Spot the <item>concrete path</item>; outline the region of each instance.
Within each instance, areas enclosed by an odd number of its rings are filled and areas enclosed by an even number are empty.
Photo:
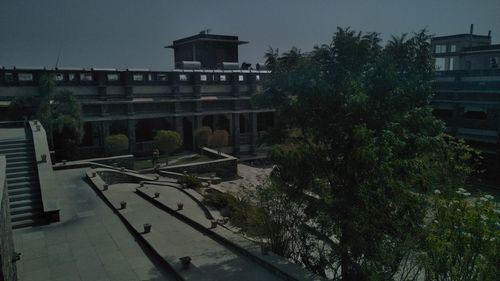
[[[102,192],[110,202],[118,208],[121,201],[127,202],[127,208],[119,211],[137,231],[142,231],[144,222],[152,224],[152,231],[142,236],[171,264],[175,267],[179,264],[179,257],[189,256],[193,258],[191,262],[196,268],[181,272],[182,276],[187,280],[237,280],[241,281],[248,280],[280,280],[276,276],[247,257],[224,246],[166,212],[161,210],[136,194],[134,192],[138,184],[116,184],[109,186],[109,190]],[[166,188],[161,191],[160,198],[166,197],[165,203],[171,205],[182,200],[186,210],[183,212],[206,222],[205,226],[210,227],[209,221],[203,218],[203,213],[195,203],[180,191],[173,189],[169,190]],[[152,189],[157,187],[147,187]]]
[[[113,280],[120,281],[129,280],[133,281],[142,280],[175,280],[170,273],[165,271],[162,267],[148,257],[114,212],[101,200],[87,183],[82,180],[86,169],[56,171],[55,175],[60,184],[53,187],[58,195],[61,209],[61,222],[44,226],[17,230],[14,233],[16,251],[22,254],[21,260],[17,263],[19,280],[24,281],[42,280],[47,281],[70,281],[74,280],[83,281]]]

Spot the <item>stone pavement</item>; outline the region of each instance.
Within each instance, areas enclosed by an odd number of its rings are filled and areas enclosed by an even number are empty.
[[[175,267],[181,257],[190,256],[195,269],[181,272],[181,276],[187,280],[241,280],[280,280],[278,277],[241,253],[234,251],[219,243],[182,221],[164,211],[161,210],[136,194],[134,192],[138,184],[115,184],[109,186],[108,190],[102,192],[112,204],[118,208],[121,201],[127,202],[127,208],[119,211],[135,229],[141,232],[143,223],[150,223],[152,227],[151,233],[142,234],[149,244],[166,260]],[[159,198],[170,197],[169,202],[164,202],[171,206],[182,200],[186,209],[180,212],[195,217],[199,220],[205,222],[205,226],[209,227],[210,223],[204,216],[202,210],[190,202],[192,200],[183,193],[171,187],[160,187],[164,189]],[[157,189],[158,187],[145,187],[145,189]]]
[[[60,185],[54,187],[59,196],[58,202],[61,209],[61,221],[53,224],[37,227],[15,230],[14,235],[16,251],[22,253],[21,260],[17,262],[19,281],[41,280],[46,281],[70,281],[74,280],[83,281],[115,280],[120,281],[129,280],[133,281],[142,280],[174,280],[174,277],[146,254],[113,211],[101,200],[87,183],[82,180],[85,169],[55,171],[55,176]]]
[[[246,190],[254,191],[257,186],[261,184],[266,180],[270,173],[272,169],[270,168],[258,168],[243,164],[238,164],[238,174],[241,178],[229,181],[225,181],[218,184],[212,184],[211,188],[214,188],[224,192],[228,192],[233,194],[237,194]]]

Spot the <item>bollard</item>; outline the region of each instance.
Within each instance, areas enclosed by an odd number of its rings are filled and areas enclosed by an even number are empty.
[[[92,179],[93,178],[97,176],[96,172],[92,172],[91,175]]]
[[[211,221],[211,228],[216,228],[218,223],[216,222],[218,221],[212,220]]]
[[[182,210],[183,208],[183,203],[179,202],[180,203],[177,203],[178,210]]]
[[[40,131],[41,129],[41,125],[37,124],[39,125],[36,125],[36,131]]]
[[[125,201],[121,201],[120,203],[121,209],[125,209],[127,204]]]
[[[151,230],[151,224],[147,223],[143,225],[144,231],[144,233],[149,233]]]
[[[180,261],[182,266],[182,270],[183,268],[184,270],[189,268],[190,263],[191,259],[189,256],[187,256],[179,258]]]

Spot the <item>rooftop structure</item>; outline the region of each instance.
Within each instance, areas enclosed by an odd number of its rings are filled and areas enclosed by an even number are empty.
[[[175,63],[177,68],[182,67],[182,62],[187,61],[191,62],[196,61],[200,61],[200,68],[205,69],[213,69],[222,68],[223,63],[234,63],[238,64],[238,45],[249,43],[248,42],[239,40],[237,36],[233,36],[209,34],[207,31],[203,31],[196,35],[173,41],[175,42],[171,45],[165,47],[174,49]]]

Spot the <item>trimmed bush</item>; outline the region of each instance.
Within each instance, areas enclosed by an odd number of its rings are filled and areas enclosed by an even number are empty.
[[[129,149],[129,141],[126,135],[122,134],[118,134],[114,135],[111,135],[105,138],[105,142],[104,146],[106,154],[111,156],[116,155],[118,155],[125,152]]]

